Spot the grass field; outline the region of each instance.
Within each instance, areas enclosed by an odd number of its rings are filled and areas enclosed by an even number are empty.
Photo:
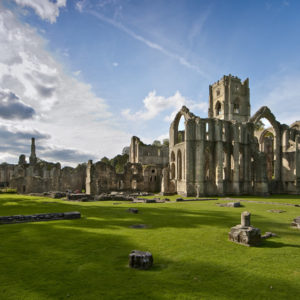
[[[0,225],[0,299],[37,299],[181,299],[296,299],[300,297],[300,231],[290,227],[291,220],[300,215],[300,207],[286,206],[284,203],[300,204],[300,196],[276,196],[265,198],[241,197],[241,199],[283,203],[281,205],[242,202],[243,207],[239,208],[218,207],[216,203],[224,200],[198,202],[150,204],[133,204],[129,202],[92,202],[70,202],[45,198],[3,194],[0,198],[0,216],[54,212],[81,211],[82,219],[5,225]],[[246,210],[252,212],[251,221],[253,226],[260,228],[262,232],[271,231],[279,236],[263,241],[262,247],[246,247],[228,241],[228,233],[231,227],[240,223],[240,213]],[[150,251],[155,259],[152,270],[142,271],[128,268],[128,255],[133,249]],[[133,229],[129,226],[134,224],[145,224],[149,227],[145,229]],[[131,214],[126,211],[131,206],[139,209],[139,214]],[[269,213],[268,209],[283,209],[284,213]]]

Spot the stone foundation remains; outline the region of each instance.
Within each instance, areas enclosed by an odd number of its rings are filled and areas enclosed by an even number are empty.
[[[23,215],[5,216],[1,216],[0,219],[0,225],[7,224],[21,223],[32,222],[48,221],[59,220],[64,220],[77,219],[81,217],[81,216],[80,212],[67,212],[63,213],[48,213],[29,215]]]
[[[261,242],[261,234],[260,229],[252,227],[250,224],[250,218],[251,214],[246,211],[241,214],[241,224],[236,226],[232,227],[230,232],[229,233],[229,240],[234,242],[248,246],[259,246]]]

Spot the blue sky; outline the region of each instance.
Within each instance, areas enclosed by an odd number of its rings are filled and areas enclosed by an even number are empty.
[[[111,157],[121,152],[123,147],[129,145],[131,136],[136,135],[148,143],[168,136],[169,125],[174,115],[182,105],[188,106],[194,113],[203,117],[207,117],[208,86],[229,72],[243,79],[250,77],[251,108],[253,114],[263,105],[268,105],[279,121],[288,124],[300,119],[299,95],[300,91],[300,17],[300,2],[291,0],[255,1],[197,1],[89,0],[2,0],[0,4],[0,38],[1,44],[0,57],[0,105],[5,113],[0,114],[0,161],[16,162],[20,153],[28,154],[30,147],[28,137],[34,134],[37,138],[38,154],[41,158],[70,165],[86,161],[90,158],[97,160],[104,156]]]

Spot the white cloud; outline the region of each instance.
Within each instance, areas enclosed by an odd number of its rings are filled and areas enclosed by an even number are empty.
[[[130,139],[129,134],[123,132],[117,120],[110,111],[106,101],[94,94],[90,85],[79,80],[72,74],[67,74],[63,66],[55,60],[51,54],[46,49],[47,42],[39,35],[37,30],[28,25],[21,24],[14,14],[0,5],[0,45],[0,72],[0,88],[4,89],[17,97],[15,103],[34,109],[34,118],[20,119],[12,118],[4,119],[0,117],[0,126],[5,125],[33,132],[37,129],[41,132],[47,133],[49,138],[40,142],[46,148],[74,149],[79,153],[86,153],[87,149],[94,157],[113,156],[120,152]]]
[[[113,64],[114,67],[118,67],[119,65],[119,63],[115,62]]]
[[[150,120],[154,118],[159,114],[167,111],[172,110],[171,114],[164,117],[164,120],[168,122],[172,121],[177,113],[183,105],[188,106],[191,110],[196,109],[203,111],[207,111],[207,103],[201,102],[197,103],[182,96],[178,90],[173,96],[167,97],[156,95],[156,91],[151,91],[143,101],[144,109],[136,112],[132,113],[130,109],[126,109],[122,111],[123,116],[129,120],[138,120],[136,119],[145,120]]]
[[[29,7],[33,9],[38,16],[42,19],[50,22],[51,23],[55,23],[57,18],[59,15],[59,9],[66,6],[66,0],[56,0],[56,2],[55,2],[48,0],[14,0],[15,2],[23,7]]]

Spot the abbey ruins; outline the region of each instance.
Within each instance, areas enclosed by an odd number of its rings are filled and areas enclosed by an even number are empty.
[[[261,107],[254,115],[250,117],[250,92],[248,78],[243,82],[237,77],[230,75],[225,76],[209,87],[209,105],[208,118],[201,118],[195,115],[186,107],[181,107],[170,127],[169,140],[169,146],[161,146],[145,145],[138,137],[132,137],[130,146],[129,161],[125,166],[123,173],[118,173],[114,167],[102,161],[94,163],[90,161],[79,165],[75,168],[68,167],[62,168],[59,163],[51,163],[38,159],[35,152],[35,140],[32,139],[31,152],[28,163],[24,154],[21,154],[17,165],[2,163],[0,167],[0,186],[16,188],[19,193],[45,192],[47,191],[84,190],[89,194],[95,195],[110,191],[136,191],[159,192],[166,195],[176,193],[187,196],[228,195],[267,195],[271,193],[277,193],[300,194],[300,120],[289,126],[278,122],[268,107]],[[259,126],[261,119],[267,119],[271,125],[270,129]],[[184,130],[178,130],[180,119],[184,119]]]

